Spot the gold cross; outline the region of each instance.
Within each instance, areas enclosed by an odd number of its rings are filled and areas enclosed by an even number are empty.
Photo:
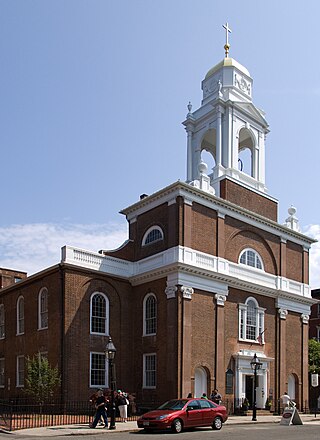
[[[229,27],[228,22],[222,27],[226,30],[226,43],[224,47],[225,51],[225,56],[228,57],[228,55],[230,47],[229,41],[228,39],[229,33],[233,32],[232,31]]]

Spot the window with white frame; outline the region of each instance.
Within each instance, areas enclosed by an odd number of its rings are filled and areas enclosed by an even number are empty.
[[[264,319],[265,309],[259,307],[258,303],[255,298],[249,297],[244,304],[239,304],[239,339],[247,341],[260,343],[263,344],[264,342]]]
[[[90,304],[90,333],[92,334],[109,335],[109,330],[108,326],[109,324],[109,301],[106,295],[100,292],[96,292],[92,294]]]
[[[90,355],[90,387],[107,387],[107,379],[106,358],[105,353],[91,352]]]
[[[320,303],[318,303],[317,308],[317,314],[319,318],[320,316]]]
[[[142,242],[142,246],[144,246],[153,243],[157,241],[163,240],[164,235],[162,229],[158,226],[153,226],[147,230],[143,237]]]
[[[0,339],[4,339],[5,335],[5,313],[4,304],[0,304]]]
[[[16,387],[24,387],[24,382],[25,364],[25,359],[23,355],[19,356],[17,356],[16,373]]]
[[[320,327],[318,327],[316,328],[317,336],[317,341],[320,342]]]
[[[241,252],[241,253],[239,257],[239,263],[242,264],[252,267],[257,269],[264,270],[263,264],[262,260],[260,256],[255,250],[251,249],[246,249]]]
[[[143,387],[145,388],[149,388],[153,389],[156,388],[156,354],[152,353],[153,354],[144,354],[143,357]]]
[[[44,329],[48,328],[48,292],[47,288],[42,288],[40,292],[39,291],[38,304],[38,328],[40,329]]]
[[[17,335],[25,334],[24,333],[24,297],[22,296],[20,296],[17,301]]]
[[[4,388],[5,386],[5,358],[0,358],[0,388]]]
[[[157,326],[157,301],[156,296],[152,293],[150,293],[145,296],[143,304],[143,315],[144,319],[143,326],[143,335],[146,336],[150,335],[154,335],[156,334]]]

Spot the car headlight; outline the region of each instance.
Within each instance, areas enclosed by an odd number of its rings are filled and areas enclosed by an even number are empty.
[[[162,420],[168,417],[168,415],[163,415],[156,417],[156,420]]]

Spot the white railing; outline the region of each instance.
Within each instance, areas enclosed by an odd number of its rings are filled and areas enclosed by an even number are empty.
[[[62,262],[96,270],[113,275],[116,275],[127,278],[142,275],[148,272],[167,267],[173,264],[181,264],[195,267],[204,271],[203,276],[209,272],[225,276],[228,283],[228,277],[269,289],[284,291],[293,294],[306,297],[311,297],[311,293],[310,286],[284,277],[276,276],[255,268],[231,262],[222,258],[214,256],[181,246],[176,247],[143,259],[136,262],[132,262],[117,258],[103,255],[76,248],[66,246],[62,248]]]
[[[120,259],[108,256],[104,256],[100,254],[68,246],[64,246],[62,249],[62,256],[61,261],[67,263],[76,265],[87,268],[92,269],[115,275],[119,275],[125,277],[129,277],[133,275],[132,268],[132,263],[125,260]]]

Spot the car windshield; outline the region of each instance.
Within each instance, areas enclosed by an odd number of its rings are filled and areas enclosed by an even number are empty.
[[[179,410],[183,408],[187,402],[187,400],[184,400],[180,399],[178,400],[172,400],[168,401],[161,405],[158,409],[161,410]]]

